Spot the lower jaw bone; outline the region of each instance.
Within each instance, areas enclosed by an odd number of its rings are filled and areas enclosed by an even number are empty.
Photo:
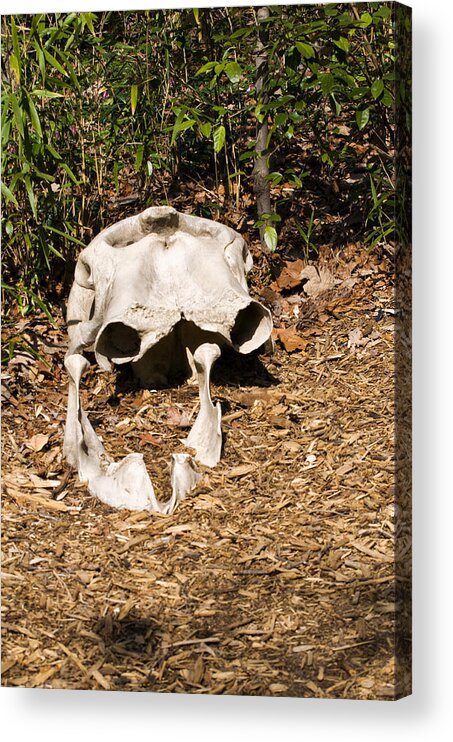
[[[118,509],[141,510],[171,514],[177,506],[196,485],[201,478],[191,455],[182,453],[172,454],[171,479],[172,493],[168,502],[162,503],[156,497],[152,483],[145,466],[142,454],[129,454],[119,462],[114,462],[107,454],[80,403],[80,379],[90,364],[81,354],[75,353],[66,358],[65,365],[69,375],[69,394],[64,446],[64,453],[69,463],[76,468],[80,479],[87,482],[90,492],[105,504]],[[221,424],[221,410],[219,402],[215,407],[212,403],[209,388],[211,367],[220,354],[219,345],[206,343],[197,348],[193,357],[198,379],[200,399],[200,411],[185,444],[196,449],[196,459],[202,464],[212,467],[219,462],[222,445]]]

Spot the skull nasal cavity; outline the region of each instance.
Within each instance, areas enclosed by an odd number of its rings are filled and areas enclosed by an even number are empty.
[[[140,336],[136,329],[120,322],[114,322],[107,325],[103,331],[97,342],[96,347],[97,352],[116,362],[120,362],[121,359],[126,360],[134,357],[139,353],[140,347]]]

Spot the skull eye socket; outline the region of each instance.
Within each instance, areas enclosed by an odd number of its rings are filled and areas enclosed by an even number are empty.
[[[231,340],[235,349],[242,353],[248,353],[258,348],[268,339],[271,328],[271,320],[268,311],[261,305],[257,302],[253,301],[246,307],[238,312],[235,323],[231,332]]]
[[[141,344],[140,335],[136,329],[121,322],[112,322],[107,325],[98,339],[96,345],[96,351],[110,360],[117,363],[125,362],[139,354]]]

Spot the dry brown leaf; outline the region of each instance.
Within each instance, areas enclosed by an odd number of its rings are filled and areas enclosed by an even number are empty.
[[[49,436],[39,433],[34,435],[28,439],[24,441],[26,447],[33,451],[38,452],[42,450],[46,446],[49,441]]]
[[[289,328],[274,328],[273,333],[273,338],[280,341],[283,346],[288,353],[291,353],[295,351],[304,351],[308,343],[308,341],[301,336],[293,326]]]
[[[300,275],[301,280],[306,279],[306,281],[303,286],[303,289],[306,294],[311,297],[315,297],[322,293],[331,289],[334,285],[334,277],[328,269],[324,268],[317,268],[313,265],[309,265],[304,268]]]
[[[276,284],[280,290],[295,288],[300,285],[303,279],[303,271],[305,267],[304,261],[300,259],[292,262],[287,262],[276,280]]]
[[[146,444],[148,443],[153,445],[160,446],[162,443],[162,438],[159,436],[155,436],[150,433],[144,433],[140,436],[140,440],[139,438],[141,444]]]
[[[174,406],[169,406],[167,413],[167,417],[166,421],[169,426],[174,427],[179,427],[183,428],[190,427],[190,421],[188,416],[186,412]]]

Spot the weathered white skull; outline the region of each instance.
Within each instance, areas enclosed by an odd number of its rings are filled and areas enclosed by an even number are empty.
[[[80,479],[86,481],[92,494],[113,507],[170,513],[200,479],[195,462],[189,454],[173,454],[171,475],[172,495],[165,505],[157,500],[141,454],[130,454],[117,464],[111,460],[81,407],[79,391],[80,380],[89,363],[83,355],[84,350],[93,350],[100,367],[110,369],[111,365],[129,362],[143,385],[161,384],[182,371],[199,381],[200,412],[185,442],[196,451],[196,460],[211,468],[219,462],[222,444],[220,404],[213,406],[210,394],[210,371],[223,346],[229,346],[241,353],[248,353],[269,342],[272,328],[271,312],[249,296],[246,277],[253,261],[240,233],[213,221],[180,213],[170,207],[151,207],[140,214],[121,221],[102,231],[79,256],[67,309],[69,347],[65,362],[70,379],[64,449],[68,462],[77,468]]]

